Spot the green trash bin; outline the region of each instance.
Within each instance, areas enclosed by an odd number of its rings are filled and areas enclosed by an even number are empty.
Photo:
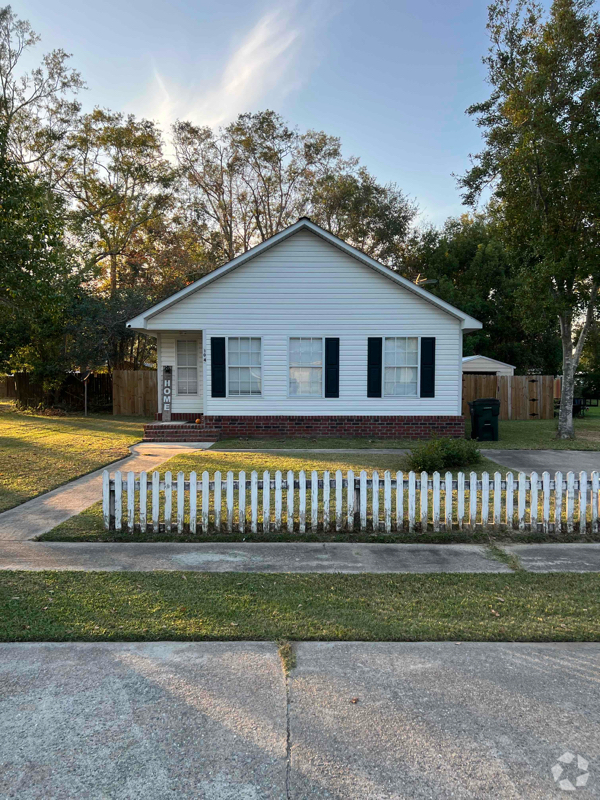
[[[498,421],[500,409],[500,401],[494,398],[485,398],[475,400],[469,403],[471,418],[471,438],[481,441],[497,441],[499,437],[498,430]]]

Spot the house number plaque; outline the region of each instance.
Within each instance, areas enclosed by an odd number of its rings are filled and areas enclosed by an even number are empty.
[[[163,366],[162,389],[162,421],[171,421],[172,399],[172,372],[173,370],[172,366]]]

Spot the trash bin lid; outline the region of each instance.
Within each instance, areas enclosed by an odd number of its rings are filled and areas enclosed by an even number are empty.
[[[473,407],[484,406],[500,406],[500,400],[493,398],[479,398],[472,401]]]

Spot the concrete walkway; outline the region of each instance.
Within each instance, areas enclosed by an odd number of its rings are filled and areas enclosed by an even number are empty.
[[[138,472],[152,469],[172,457],[181,453],[209,448],[212,442],[167,444],[159,443],[142,443],[130,446],[131,455],[35,498],[0,514],[0,541],[12,540],[21,541],[32,539],[48,531],[97,502],[101,498],[102,488],[102,472],[107,468],[113,472],[117,470]]]
[[[65,798],[162,800],[167,797],[206,800],[381,800],[478,798],[545,800],[564,797],[568,780],[579,798],[600,798],[600,644],[459,643],[302,643],[295,645],[297,667],[284,676],[275,644],[264,642],[169,643],[0,644],[0,796],[24,800]]]
[[[503,450],[486,448],[481,450],[482,455],[512,470],[524,472],[528,474],[534,471],[541,473],[547,470],[551,475],[560,470],[565,474],[569,471],[578,472],[584,470],[590,473],[595,470],[600,470],[600,451],[541,450]]]
[[[282,543],[120,543],[0,542],[0,570],[72,570],[129,571],[182,570],[212,572],[279,573],[487,573],[512,572],[506,564],[494,558],[488,548],[478,545],[461,544],[443,545],[419,544]],[[504,550],[517,556],[526,570],[537,572],[600,572],[600,544],[505,545]]]

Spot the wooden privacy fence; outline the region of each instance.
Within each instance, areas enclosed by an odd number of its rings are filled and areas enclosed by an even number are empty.
[[[154,416],[158,409],[157,382],[157,372],[153,370],[113,370],[113,415],[122,415]]]
[[[16,389],[16,385],[14,376],[0,376],[0,399],[15,399],[17,396]]]
[[[196,475],[193,471],[187,479],[182,471],[175,478],[168,471],[162,480],[158,472],[110,476],[107,470],[103,476],[103,520],[107,530],[152,531],[204,533],[209,531],[270,532],[364,531],[385,532],[443,530],[503,527],[546,532],[598,530],[598,504],[600,473],[557,474],[551,479],[549,472],[513,475],[465,473],[451,474],[384,473],[382,477],[375,470],[370,478],[364,470],[357,476],[349,470],[345,477],[339,469],[334,476],[329,472],[305,474],[264,472],[261,479],[254,470],[248,479],[243,471],[234,479],[234,472]]]
[[[500,420],[552,419],[554,415],[554,377],[534,375],[522,376],[509,376],[475,375],[463,375],[463,404],[462,411],[465,416],[469,416],[468,402],[482,398],[495,398],[500,400]]]

